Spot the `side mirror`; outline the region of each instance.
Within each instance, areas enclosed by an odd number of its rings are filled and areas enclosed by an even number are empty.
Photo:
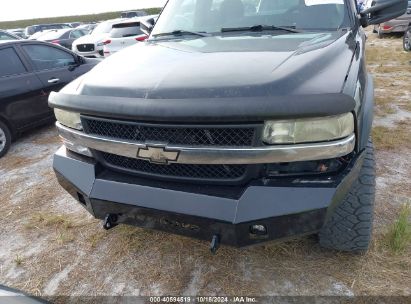
[[[83,57],[79,55],[78,58],[78,62],[80,65],[85,63],[86,62],[84,57]]]
[[[71,72],[75,70],[76,68],[85,63],[85,61],[83,57],[79,55],[78,54],[75,58],[75,63],[74,65],[70,65],[68,68],[69,71]]]
[[[140,22],[140,28],[146,35],[150,35],[150,34],[153,29],[155,24],[155,19],[153,18],[149,18],[151,19],[144,20]]]
[[[408,5],[408,0],[374,0],[371,7],[367,9],[360,13],[361,18],[360,19],[361,25],[364,27],[374,24],[379,24],[393,19],[406,13]]]

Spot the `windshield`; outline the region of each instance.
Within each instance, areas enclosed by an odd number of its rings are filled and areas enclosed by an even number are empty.
[[[5,32],[1,31],[0,32],[0,40],[16,40],[18,39],[13,36]]]
[[[336,30],[342,27],[349,27],[349,20],[344,0],[170,0],[164,9],[152,32],[153,36],[163,33],[169,33],[178,30],[196,32],[206,32],[210,33],[221,32],[221,29],[251,27],[257,25],[262,25],[288,27],[304,30]]]
[[[65,24],[51,24],[47,25],[44,25],[40,26],[40,30],[42,31],[54,29],[59,29],[70,28],[70,26]]]
[[[92,32],[93,36],[95,34],[102,34],[109,33],[111,31],[113,23],[109,22],[103,22],[101,23],[95,27],[95,28]]]
[[[135,36],[143,34],[143,33],[140,28],[140,22],[134,22],[132,23],[126,23],[114,25],[111,31],[110,32],[110,37],[113,38],[118,38]]]

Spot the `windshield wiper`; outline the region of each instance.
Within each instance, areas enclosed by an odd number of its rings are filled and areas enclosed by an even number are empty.
[[[258,32],[267,31],[278,30],[290,32],[295,33],[299,33],[302,31],[295,29],[295,26],[284,26],[264,25],[255,25],[253,26],[247,27],[227,28],[223,28],[222,27],[221,32],[226,32],[247,31]]]
[[[153,35],[154,37],[171,36],[177,36],[190,35],[194,35],[204,37],[208,37],[211,35],[205,32],[199,32],[183,30],[175,30],[171,32],[161,33]]]

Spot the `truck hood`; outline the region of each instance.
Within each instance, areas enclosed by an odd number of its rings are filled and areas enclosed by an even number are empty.
[[[150,41],[132,46],[110,57],[98,65],[77,84],[75,94],[152,99],[218,98],[233,97],[272,96],[341,93],[355,50],[355,43],[351,32],[338,32],[312,33],[295,33],[275,36],[263,34],[216,36],[177,40]],[[75,93],[68,88],[62,91],[71,94]],[[86,36],[80,39],[88,40]]]

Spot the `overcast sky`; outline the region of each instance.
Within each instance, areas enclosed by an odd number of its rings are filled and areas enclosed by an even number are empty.
[[[167,1],[165,0],[1,0],[0,21],[10,21],[15,20],[36,18],[60,16],[78,15],[116,11],[141,8],[160,7]]]

